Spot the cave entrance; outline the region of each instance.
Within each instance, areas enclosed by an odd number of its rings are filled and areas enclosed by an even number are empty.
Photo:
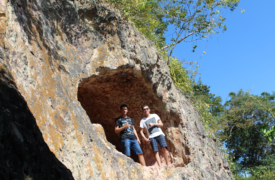
[[[119,135],[114,133],[115,119],[120,116],[120,105],[127,104],[129,109],[128,116],[132,118],[135,124],[135,127],[140,137],[139,129],[140,131],[139,124],[143,116],[143,113],[141,107],[145,104],[149,105],[152,113],[158,114],[162,119],[164,126],[162,129],[165,133],[168,127],[170,127],[170,121],[164,121],[169,118],[165,112],[165,107],[163,103],[156,95],[148,83],[141,77],[139,77],[135,74],[133,69],[119,69],[115,70],[105,70],[100,72],[99,75],[95,75],[89,78],[84,79],[79,85],[78,92],[78,99],[83,107],[86,111],[92,123],[97,123],[102,125],[105,131],[107,140],[114,145],[118,151],[123,152],[122,146],[121,145]],[[147,165],[151,165],[155,164],[155,160],[149,144],[142,143],[141,147],[143,151],[145,159]],[[171,149],[171,144],[167,138],[168,148]],[[137,156],[132,155],[133,159],[138,162]]]

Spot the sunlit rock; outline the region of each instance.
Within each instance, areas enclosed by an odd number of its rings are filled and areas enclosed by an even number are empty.
[[[0,55],[1,71],[0,75],[1,87],[0,99],[1,103],[0,132],[0,179],[26,178],[41,179],[84,179],[220,179],[233,179],[227,163],[217,145],[215,139],[209,136],[199,119],[199,115],[188,98],[174,85],[170,76],[168,67],[152,43],[148,40],[129,22],[122,18],[119,12],[101,0],[14,0],[10,1],[0,0]],[[139,122],[142,117],[141,107],[145,104],[150,105],[152,113],[157,113],[161,118],[164,124],[163,131],[166,137],[170,154],[170,160],[174,167],[165,167],[157,168],[150,146],[142,142],[142,147],[147,165],[152,167],[142,167],[137,161],[136,157],[128,158],[122,154],[118,135],[114,133],[114,119],[119,116],[119,108],[120,104],[127,104],[129,108],[129,115],[135,122],[135,126],[139,131]],[[48,176],[42,176],[44,172],[48,172]],[[9,152],[13,153],[13,158]]]

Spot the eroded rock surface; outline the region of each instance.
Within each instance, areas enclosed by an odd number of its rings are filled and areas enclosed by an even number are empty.
[[[72,174],[54,155],[49,149],[47,145],[44,141],[42,135],[37,126],[35,120],[24,99],[18,91],[11,76],[5,67],[1,65],[0,68],[0,141],[0,180],[11,179],[52,179],[73,180]]]
[[[146,39],[130,22],[125,21],[117,11],[101,0],[10,0],[0,0],[0,42],[1,84],[0,99],[4,101],[6,105],[1,104],[0,130],[6,129],[0,132],[0,152],[19,152],[18,159],[13,161],[21,164],[14,166],[9,157],[1,156],[0,167],[12,166],[17,177],[24,177],[38,179],[39,172],[53,172],[53,179],[126,179],[232,179],[232,175],[222,154],[218,149],[214,138],[210,138],[199,120],[199,115],[190,102],[181,91],[174,86],[169,74],[169,69],[151,42]],[[119,106],[124,103],[129,106],[130,116],[134,119],[137,130],[142,116],[141,105],[148,104],[151,108],[151,112],[156,113],[160,116],[164,124],[163,130],[166,136],[170,153],[170,161],[176,167],[169,167],[155,168],[155,161],[149,145],[142,143],[142,147],[148,167],[143,167],[138,163],[122,154],[118,136],[114,132],[114,119],[119,116]],[[11,171],[2,171],[2,177],[13,177]],[[25,106],[18,116],[16,109],[21,103]],[[30,163],[39,164],[38,168],[27,168]],[[36,158],[32,156],[42,156],[49,157],[49,163],[42,158]],[[3,141],[3,137],[13,137],[10,141]],[[27,148],[37,146],[37,149]],[[17,149],[16,144],[22,148]],[[8,129],[3,128],[8,124]],[[33,126],[27,130],[27,126]]]

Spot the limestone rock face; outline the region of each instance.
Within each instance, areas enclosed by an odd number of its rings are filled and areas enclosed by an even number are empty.
[[[0,179],[7,179],[114,179],[217,179],[233,179],[226,160],[216,144],[215,138],[211,138],[205,130],[199,119],[199,115],[188,98],[176,87],[171,80],[168,67],[151,42],[144,37],[131,23],[123,19],[119,12],[103,1],[96,0],[0,0],[0,113]],[[164,124],[162,129],[165,134],[170,154],[170,161],[174,167],[165,167],[157,168],[151,147],[143,142],[141,146],[145,156],[146,164],[151,167],[141,167],[134,155],[130,158],[123,155],[118,135],[114,133],[115,118],[120,115],[119,106],[126,103],[129,107],[129,115],[135,121],[135,127],[139,132],[139,123],[143,115],[141,109],[142,105],[146,104],[150,106],[151,112],[159,115]]]

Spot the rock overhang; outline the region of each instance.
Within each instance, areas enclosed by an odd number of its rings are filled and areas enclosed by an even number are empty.
[[[151,42],[135,29],[132,24],[121,17],[119,13],[103,1],[84,1],[80,0],[70,1],[24,1],[15,0],[11,1],[0,1],[6,8],[1,10],[5,15],[1,21],[1,33],[1,52],[2,50],[1,63],[5,64],[13,77],[19,91],[25,99],[49,148],[64,165],[70,169],[75,179],[132,179],[151,178],[164,179],[168,178],[175,179],[183,178],[192,179],[232,179],[232,175],[226,166],[222,153],[218,149],[213,139],[208,137],[207,133],[199,119],[199,115],[185,95],[175,87],[170,77],[168,67]],[[168,141],[174,144],[175,149],[169,149],[175,154],[173,162],[179,166],[189,165],[179,168],[163,168],[151,170],[144,168],[115,150],[106,139],[102,125],[92,124],[88,110],[81,107],[77,97],[84,94],[77,94],[85,82],[94,79],[99,86],[100,76],[125,69],[130,82],[136,80],[135,74],[141,82],[139,87],[145,87],[151,95],[152,101],[156,100],[161,108],[156,107],[156,113],[166,113],[164,120],[167,124],[167,132]],[[81,10],[87,14],[80,17]],[[108,87],[108,80],[104,84]],[[111,77],[116,77],[115,72]],[[114,103],[114,109],[118,103]],[[133,173],[128,173],[128,169]]]
[[[99,74],[83,79],[79,85],[78,90],[78,99],[83,107],[86,111],[92,123],[97,123],[103,126],[108,141],[115,145],[117,150],[123,152],[120,142],[119,135],[114,133],[115,120],[120,114],[119,106],[127,103],[129,110],[128,114],[134,121],[136,129],[139,135],[139,124],[143,114],[141,107],[146,104],[150,106],[151,112],[159,115],[163,121],[164,127],[162,128],[165,134],[169,145],[168,149],[171,153],[170,161],[172,162],[174,158],[178,158],[176,153],[177,149],[174,145],[170,132],[177,128],[179,123],[179,118],[168,113],[165,108],[165,104],[159,96],[158,98],[151,85],[151,84],[145,80],[137,69],[124,66],[113,70],[104,68],[104,70],[101,69]],[[141,147],[142,147],[147,165],[154,165],[156,162],[149,145],[146,144],[140,136],[142,143]],[[187,164],[187,160],[185,164],[173,164],[176,166],[183,166]],[[185,159],[189,159],[186,156]],[[136,161],[135,156],[133,156]]]

